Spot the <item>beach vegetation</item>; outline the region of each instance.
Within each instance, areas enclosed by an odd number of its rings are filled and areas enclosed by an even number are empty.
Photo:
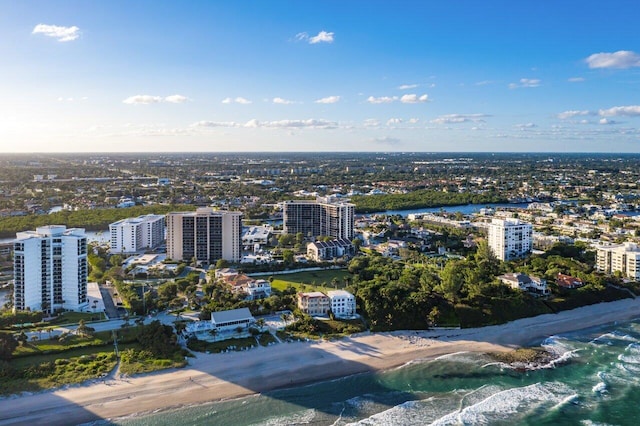
[[[285,331],[294,337],[299,338],[307,338],[316,339],[320,337],[326,338],[339,337],[345,336],[360,332],[365,331],[366,327],[363,321],[359,319],[351,320],[339,320],[333,319],[327,320],[314,318],[308,315],[302,315],[297,321],[286,326]]]

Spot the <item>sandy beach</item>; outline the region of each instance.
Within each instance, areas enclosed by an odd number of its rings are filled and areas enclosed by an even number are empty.
[[[0,425],[28,424],[33,425],[76,424],[237,397],[364,372],[383,370],[400,366],[415,360],[429,359],[448,354],[466,351],[476,352],[503,351],[531,344],[539,344],[545,337],[605,324],[640,317],[640,300],[626,300],[589,306],[559,313],[518,320],[507,324],[473,329],[366,333],[335,341],[286,343],[240,352],[208,355],[200,354],[182,369],[127,378],[113,379],[34,394],[10,397],[0,400]]]

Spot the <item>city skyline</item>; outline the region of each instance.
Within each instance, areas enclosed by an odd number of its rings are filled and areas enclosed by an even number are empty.
[[[177,3],[142,1],[129,2],[37,1],[12,2],[0,0],[1,55],[0,146],[3,152],[380,151],[637,152],[640,139],[640,101],[635,94],[640,82],[640,53],[635,21],[640,6],[629,0],[611,1],[606,9],[597,1],[564,1],[550,7],[542,2],[473,1],[321,2],[270,1]]]

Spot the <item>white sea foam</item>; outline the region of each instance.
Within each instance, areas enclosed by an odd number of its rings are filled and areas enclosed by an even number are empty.
[[[592,387],[592,392],[598,394],[602,394],[607,392],[607,387],[606,383],[602,382],[600,382],[598,383]]]
[[[308,409],[297,413],[287,414],[282,416],[278,416],[267,419],[265,421],[255,424],[261,426],[280,426],[284,424],[290,425],[297,424],[309,424],[313,422],[316,415],[316,410],[312,409]]]
[[[559,383],[537,383],[524,387],[501,390],[474,404],[447,414],[430,423],[434,425],[467,424],[485,424],[504,419],[511,415],[518,413],[523,413],[535,407],[545,404],[552,404],[556,406],[575,397],[576,393],[566,385]]]

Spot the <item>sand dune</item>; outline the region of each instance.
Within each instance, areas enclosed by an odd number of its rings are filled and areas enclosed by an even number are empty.
[[[568,311],[519,320],[503,325],[461,330],[438,330],[415,332],[364,333],[337,341],[285,343],[243,352],[210,355],[200,354],[183,369],[69,387],[52,391],[13,397],[0,400],[0,425],[15,424],[76,424],[99,419],[108,419],[169,408],[231,398],[363,372],[390,369],[418,359],[427,359],[462,351],[484,352],[508,350],[515,347],[538,343],[547,336],[629,319],[640,316],[640,300],[624,300],[584,307]]]

